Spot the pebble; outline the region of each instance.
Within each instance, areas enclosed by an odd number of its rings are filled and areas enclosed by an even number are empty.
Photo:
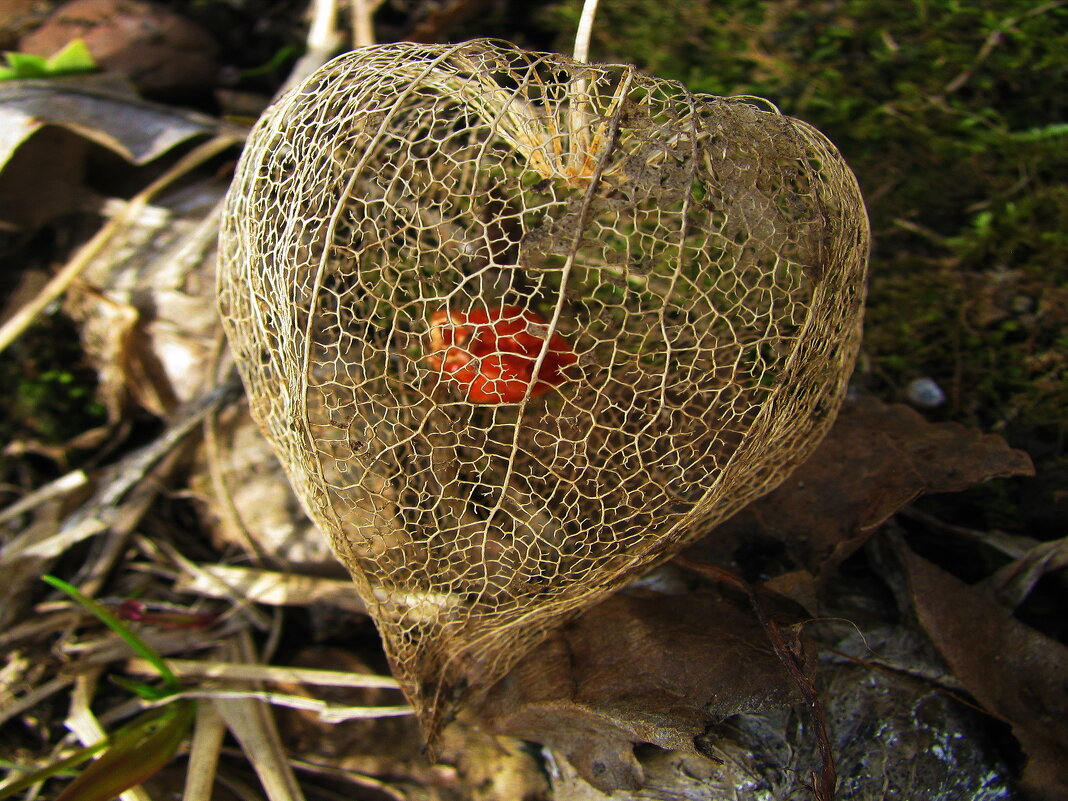
[[[934,380],[928,377],[922,377],[911,381],[906,388],[906,397],[914,405],[923,408],[935,408],[943,404],[946,400],[945,392]]]

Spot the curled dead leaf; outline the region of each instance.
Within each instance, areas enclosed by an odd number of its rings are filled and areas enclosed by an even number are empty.
[[[209,135],[217,130],[219,123],[207,116],[141,100],[128,92],[117,89],[115,82],[88,76],[60,81],[16,81],[0,84],[0,169],[4,168],[22,143],[46,126],[60,126],[112,151],[135,165],[148,163],[182,142],[196,136]]]
[[[269,444],[251,418],[247,405],[242,403],[224,411],[214,423],[211,434],[199,448],[196,468],[191,478],[191,486],[205,504],[205,524],[211,528],[213,538],[219,547],[235,546],[285,564],[298,573],[313,571],[322,574],[336,569],[336,562],[326,539],[306,516]],[[347,584],[346,591],[356,600],[356,595]]]

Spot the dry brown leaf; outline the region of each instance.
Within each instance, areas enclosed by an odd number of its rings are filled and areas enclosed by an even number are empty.
[[[909,406],[885,404],[871,397],[845,403],[834,426],[814,453],[778,489],[744,509],[692,549],[711,563],[729,564],[740,544],[761,536],[784,542],[787,552],[813,574],[826,576],[866,541],[880,524],[923,493],[959,491],[992,478],[1035,473],[1030,459],[1024,452],[1010,448],[999,435],[985,434],[955,423],[931,423]]]
[[[85,191],[82,186],[90,143],[77,134],[59,127],[51,126],[21,144],[17,158],[0,161],[0,226],[7,228],[33,230],[78,207],[84,201]],[[2,84],[0,84],[0,148],[11,138],[17,138],[17,130],[3,130],[4,124],[12,124],[2,102]]]
[[[217,225],[214,210],[222,188],[210,178],[161,197],[156,205],[146,207],[133,225],[88,264],[81,280],[70,289],[65,307],[82,324],[82,339],[100,374],[102,386],[112,386],[111,395],[125,396],[160,417],[212,384],[212,355],[216,349],[220,327],[214,308],[214,237]],[[115,319],[116,311],[122,309],[122,319]]]
[[[919,621],[960,682],[991,713],[1008,721],[1028,758],[1022,782],[1039,799],[1068,799],[1068,776],[1064,770],[1068,757],[1068,648],[1018,621],[989,594],[975,589],[902,546],[897,551],[907,571],[912,599]]]
[[[71,283],[64,301],[64,310],[78,326],[83,347],[98,376],[97,397],[105,407],[112,425],[120,420],[131,403],[164,418],[181,402],[189,400],[212,383],[212,355],[218,346],[219,324],[213,302],[213,254],[211,242],[205,240],[205,226],[214,234],[213,208],[221,189],[207,180],[162,198],[160,205],[145,208],[134,224],[87,265],[80,279]]]
[[[709,724],[733,714],[763,710],[797,701],[796,687],[768,644],[766,634],[750,610],[712,591],[678,596],[613,596],[554,634],[496,685],[476,711],[493,731],[543,743],[566,756],[588,782],[605,791],[642,786],[642,774],[631,744],[644,741],[667,749],[694,751],[694,740]]]
[[[151,373],[145,370],[135,346],[135,333],[138,326],[139,316],[137,309],[126,303],[113,299],[85,284],[76,282],[68,292],[64,306],[66,312],[78,325],[84,352],[98,374],[97,398],[107,410],[109,423],[116,424],[122,419],[130,395],[137,397],[145,408],[160,416],[173,406],[174,399],[161,375],[154,381]]]

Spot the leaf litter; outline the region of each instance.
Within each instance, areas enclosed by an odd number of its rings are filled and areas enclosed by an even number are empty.
[[[186,770],[161,773],[205,798],[213,787],[247,787],[243,797],[328,798],[341,787],[353,798],[598,799],[681,799],[819,797],[812,776],[821,769],[818,736],[797,681],[768,637],[767,618],[789,636],[797,664],[816,688],[839,778],[838,797],[879,798],[889,789],[907,798],[988,799],[1068,797],[1064,645],[1011,616],[1039,582],[1066,566],[1064,540],[1045,543],[944,526],[907,506],[923,493],[960,491],[991,478],[1031,474],[1030,460],[997,437],[952,424],[930,423],[914,410],[864,397],[849,402],[817,452],[777,490],[748,507],[687,551],[681,564],[660,569],[556,631],[448,729],[436,764],[427,759],[412,717],[323,722],[316,709],[271,708],[272,693],[350,708],[386,707],[397,698],[360,601],[324,552],[234,392],[213,313],[215,204],[221,185],[210,157],[179,170],[185,188],[130,203],[99,249],[81,259],[57,292],[80,327],[109,415],[112,455],[16,493],[2,518],[1,755],[11,762],[35,766],[64,751],[64,715],[110,727],[132,712],[98,675],[140,672],[124,645],[48,594],[36,579],[57,570],[98,597],[139,598],[209,612],[220,622],[206,629],[138,629],[173,664],[191,694],[201,694]],[[181,142],[218,133],[217,121],[137,101],[59,86],[0,97],[9,115],[42,108],[53,114],[64,91],[68,116],[40,117],[140,162],[163,158]],[[965,538],[1000,566],[971,586],[916,553],[899,533],[898,519],[923,535]],[[382,688],[323,687],[324,671],[381,677]],[[990,728],[1007,724],[1023,754],[1023,767],[991,744]],[[158,433],[148,446],[121,432],[132,415],[157,421]],[[2,159],[6,164],[37,128],[23,120]],[[733,572],[733,581],[715,581],[691,569],[695,563]],[[246,762],[222,745],[225,731],[233,733]],[[750,581],[751,595],[738,591],[738,576]],[[150,798],[169,791],[149,781]]]

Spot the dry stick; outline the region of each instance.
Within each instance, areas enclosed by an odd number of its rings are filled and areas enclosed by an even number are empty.
[[[157,707],[165,705],[179,698],[217,701],[261,701],[274,706],[279,706],[313,712],[323,721],[329,723],[337,723],[353,720],[363,720],[387,717],[406,717],[414,714],[413,708],[407,704],[371,707],[365,706],[337,706],[324,701],[306,696],[263,690],[214,688],[210,689],[193,689],[179,691],[162,700],[146,702],[146,706]]]
[[[390,676],[375,674],[359,674],[346,671],[340,671],[249,663],[224,662],[215,660],[169,659],[168,664],[177,676],[184,679],[193,677],[223,680],[267,681],[279,683],[292,683],[351,688],[369,688],[399,690],[398,682]],[[141,675],[156,675],[155,667],[142,658],[131,658],[125,665],[127,671]]]
[[[240,744],[249,762],[255,770],[270,801],[304,801],[304,795],[287,760],[273,715],[269,707],[252,698],[218,698],[212,701],[228,727]],[[245,632],[230,642],[230,656],[236,661],[250,662],[255,655],[250,637]]]
[[[0,513],[0,524],[5,523],[44,504],[51,500],[68,495],[88,484],[88,477],[84,470],[79,469],[71,472],[37,489],[30,492],[4,509]]]
[[[211,801],[217,771],[218,759],[226,731],[224,723],[213,703],[198,704],[196,722],[187,766],[186,781],[183,791],[182,801]]]
[[[28,328],[46,307],[61,296],[71,284],[120,232],[124,231],[134,224],[150,200],[171,184],[233,145],[242,141],[242,137],[232,134],[220,134],[188,153],[172,167],[131,200],[94,235],[56,275],[45,286],[34,299],[20,309],[0,329],[0,353],[4,350]]]

